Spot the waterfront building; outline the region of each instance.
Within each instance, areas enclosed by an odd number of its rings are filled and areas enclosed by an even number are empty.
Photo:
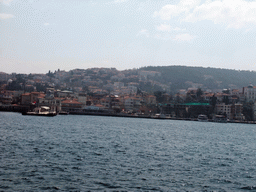
[[[57,111],[58,112],[62,110],[62,105],[61,103],[63,99],[64,101],[64,98],[52,97],[53,98],[40,96],[39,95],[37,103],[35,104],[39,107],[44,106],[51,107],[49,108],[53,111]]]
[[[146,101],[144,102],[148,105],[156,105],[156,96],[152,95],[147,95],[144,100]]]
[[[3,104],[7,104],[7,105],[11,104],[13,100],[12,96],[9,95],[4,93],[0,93],[0,103]]]
[[[21,105],[30,105],[31,103],[31,93],[25,93],[21,95]]]
[[[251,83],[249,86],[245,87],[243,87],[243,92],[244,98],[247,102],[254,101],[256,100],[256,86],[253,86]]]
[[[244,120],[245,118],[242,112],[243,110],[243,105],[240,103],[234,103],[236,104],[232,104],[231,109],[231,115],[230,119],[237,120]]]
[[[139,109],[141,106],[141,99],[137,98],[133,96],[126,96],[122,98],[122,99],[124,106],[124,107],[126,111],[139,110]]]
[[[78,96],[78,102],[85,104],[86,104],[87,100],[87,95],[83,93],[79,93]]]
[[[256,121],[256,102],[254,102],[253,109],[253,120]]]
[[[71,111],[75,111],[75,110],[83,108],[86,105],[80,102],[79,103],[77,99],[65,99],[67,100],[63,100],[61,103],[61,109],[64,111],[70,112]]]
[[[220,104],[216,104],[216,113],[219,114],[226,114],[227,118],[230,119],[231,117],[231,112],[232,104],[218,103]]]

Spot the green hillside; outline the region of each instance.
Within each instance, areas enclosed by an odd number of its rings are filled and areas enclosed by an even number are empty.
[[[242,71],[225,69],[213,68],[194,67],[178,66],[163,66],[159,67],[159,66],[154,67],[153,65],[148,67],[144,67],[139,69],[139,71],[156,71],[161,73],[161,76],[153,77],[148,77],[151,79],[159,82],[163,84],[170,85],[171,90],[183,89],[191,87],[191,83],[195,83],[202,84],[201,88],[208,89],[206,88],[213,89],[221,89],[228,88],[233,89],[238,88],[238,89],[246,86],[250,83],[256,85],[256,72],[252,71]]]

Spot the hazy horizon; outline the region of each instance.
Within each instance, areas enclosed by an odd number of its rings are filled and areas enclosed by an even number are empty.
[[[77,68],[84,69],[97,67],[114,68],[121,70],[151,66],[165,66],[176,65],[192,67],[205,67],[256,71],[256,54],[256,41],[255,37],[256,27],[256,1],[248,0],[209,0],[165,0],[161,1],[153,0],[110,0],[106,1],[100,0],[89,0],[85,1],[77,0],[72,1],[48,0],[43,1],[37,0],[0,0],[1,40],[0,71],[7,73],[45,73],[59,69],[68,71]]]

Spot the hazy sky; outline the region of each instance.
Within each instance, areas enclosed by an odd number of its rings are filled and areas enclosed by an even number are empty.
[[[29,73],[44,73],[58,69],[67,70],[78,68],[107,67],[114,67],[120,70],[151,65],[155,66],[178,65],[212,67],[248,70],[256,70],[256,1],[236,0],[128,0],[0,0],[0,71],[6,72]]]

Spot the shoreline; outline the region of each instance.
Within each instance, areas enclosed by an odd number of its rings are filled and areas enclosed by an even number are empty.
[[[116,114],[104,113],[106,114],[93,112],[74,113],[70,112],[69,115],[83,115],[100,116],[106,116],[117,117],[134,118],[154,119],[159,120],[173,120],[190,121],[198,121],[198,119],[196,118],[182,118],[166,117],[167,118],[159,117],[145,116],[135,115],[131,115],[125,114],[127,115],[121,114]],[[231,121],[224,122],[226,123],[233,123],[250,124],[256,124],[256,121],[242,121],[235,120]],[[224,123],[222,122],[217,122],[211,119],[205,122]]]
[[[132,118],[139,118],[148,119],[165,120],[173,120],[190,121],[198,121],[197,118],[184,118],[166,117],[156,117],[148,115],[138,115],[122,114],[118,114],[99,112],[69,112],[68,116],[69,115],[80,115],[97,116],[106,116],[115,117]],[[233,121],[222,122],[223,123],[232,123],[249,124],[256,124],[256,121],[247,121],[231,120]],[[13,112],[22,114],[22,111],[20,110],[11,110],[5,109],[7,110],[0,109],[0,112]],[[205,122],[210,122],[221,123],[221,122],[217,122],[211,119]],[[60,115],[64,115],[62,114],[57,114]]]

